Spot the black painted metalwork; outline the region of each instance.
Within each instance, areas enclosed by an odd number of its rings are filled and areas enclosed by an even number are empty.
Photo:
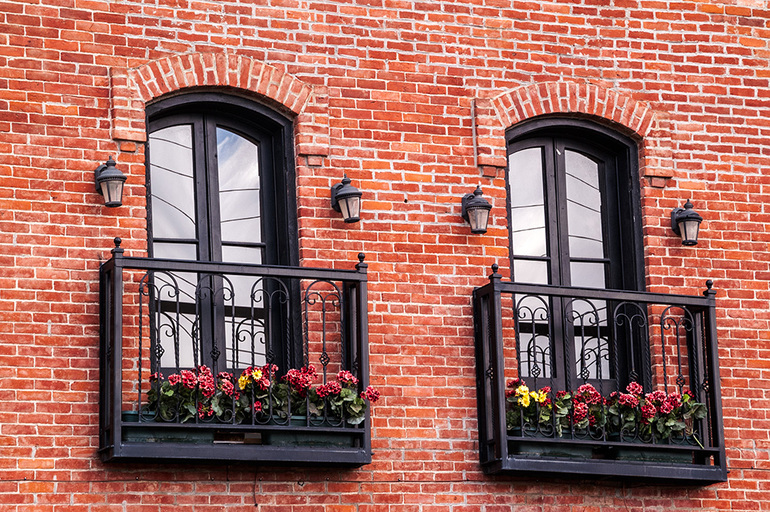
[[[301,346],[300,359],[304,366],[315,365],[321,384],[332,382],[340,371],[348,371],[358,379],[358,394],[368,387],[367,300],[367,266],[361,253],[355,270],[344,271],[307,268],[125,257],[118,238],[112,258],[100,267],[101,351],[100,454],[103,461],[146,460],[254,461],[259,463],[361,465],[371,462],[370,423],[368,409],[361,423],[354,424],[345,411],[334,415],[328,399],[308,394],[281,398],[282,377],[289,369],[275,364],[298,359],[291,354],[277,355]],[[195,394],[191,405],[180,398],[170,406],[157,375],[195,375],[202,380],[208,369],[218,387],[220,371],[235,386],[236,396],[245,395],[245,408],[235,399],[218,403],[217,412],[201,412],[202,399]],[[258,387],[239,387],[238,377],[248,367],[261,370],[269,382],[260,397]],[[211,304],[213,296],[218,316],[205,319],[223,325],[221,329],[200,330],[201,317],[212,312],[202,304]],[[211,333],[223,333],[223,339],[210,339]],[[301,322],[290,317],[300,310]],[[300,305],[288,304],[299,299]]]
[[[727,476],[722,420],[715,315],[715,293],[710,280],[702,297],[641,292],[504,283],[494,264],[489,284],[474,290],[474,306],[479,423],[480,459],[485,473],[594,475],[598,477],[627,477],[701,483],[725,481]],[[661,432],[647,428],[643,422],[619,422],[619,426],[603,421],[578,423],[576,408],[559,420],[554,413],[557,390],[570,391],[572,398],[580,387],[589,383],[605,399],[623,393],[632,381],[643,387],[642,397],[655,391],[669,395],[694,397],[691,403],[706,404],[701,418],[688,418],[686,430]],[[533,415],[517,414],[506,416],[511,400],[506,400],[506,379],[522,378],[532,392],[549,386],[553,402],[532,405]],[[543,347],[560,347],[564,352],[574,351],[573,357],[561,359],[550,357]],[[608,417],[608,402],[599,402],[596,410]],[[567,319],[567,325],[557,330],[553,318]],[[542,407],[546,407],[546,420],[539,420]],[[532,341],[541,336],[544,342]]]

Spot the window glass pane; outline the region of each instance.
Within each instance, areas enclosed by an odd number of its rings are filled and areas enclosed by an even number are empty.
[[[530,256],[546,256],[546,225],[543,183],[543,147],[534,147],[522,150],[512,154],[509,159],[509,179],[511,206],[512,242],[514,254]]]
[[[197,258],[196,244],[172,243],[156,243],[153,244],[153,257],[158,258],[178,259],[187,260],[196,260]]]
[[[604,256],[601,209],[602,205],[599,184],[599,169],[597,163],[583,155],[573,151],[565,150],[565,163],[569,240],[570,256],[575,257],[591,257],[600,258]]]
[[[537,284],[548,284],[549,282],[548,276],[547,261],[535,261],[515,259],[513,265],[514,281]]]
[[[192,125],[177,125],[158,130],[149,135],[149,141],[151,192],[152,228],[153,238],[183,238],[192,239],[196,237],[195,206],[193,171]]]
[[[571,285],[577,287],[600,288],[605,288],[605,263],[577,262],[570,262],[571,278]]]
[[[240,263],[262,264],[262,249],[253,247],[231,246],[223,245],[222,252],[223,261],[229,262]]]
[[[218,127],[216,131],[217,140],[220,216],[222,241],[239,242],[261,242],[260,180],[258,158],[258,146],[246,139],[232,132]]]

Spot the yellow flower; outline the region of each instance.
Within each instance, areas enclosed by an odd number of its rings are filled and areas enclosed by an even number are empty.
[[[547,393],[546,393],[541,390],[537,392],[532,392],[531,394],[533,398],[537,403],[542,404],[547,400]]]
[[[516,394],[519,396],[518,401],[519,405],[525,407],[529,407],[530,403],[530,394],[529,390],[527,386],[523,385],[516,389]]]
[[[247,374],[243,374],[239,377],[238,381],[239,389],[244,390],[246,386],[249,382],[250,378]]]
[[[257,381],[261,379],[262,375],[262,373],[261,369],[254,369],[251,374],[252,379],[255,381]]]

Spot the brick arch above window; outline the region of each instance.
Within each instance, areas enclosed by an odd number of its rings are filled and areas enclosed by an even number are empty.
[[[310,85],[278,68],[245,56],[208,53],[197,53],[167,57],[148,62],[135,68],[112,68],[111,73],[111,116],[112,138],[119,141],[146,142],[145,106],[149,101],[169,93],[195,87],[228,87],[252,92],[279,104],[296,115],[295,136],[296,154],[307,158],[307,165],[320,165],[323,158],[329,155],[329,130],[328,97],[325,88]]]
[[[477,132],[477,162],[483,175],[492,177],[503,171],[506,165],[505,129],[520,122],[537,116],[553,114],[576,114],[600,118],[623,126],[635,134],[639,141],[640,175],[648,178],[653,186],[664,186],[666,179],[673,176],[673,154],[670,122],[663,114],[652,109],[647,103],[638,101],[619,91],[594,84],[562,81],[531,84],[512,89],[491,98],[479,98],[475,100],[475,125]]]

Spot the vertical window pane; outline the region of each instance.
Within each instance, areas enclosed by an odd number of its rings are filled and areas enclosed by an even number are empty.
[[[217,140],[221,235],[223,242],[261,242],[261,229],[260,179],[258,157],[259,146],[232,132],[218,127],[216,131]]]
[[[543,183],[543,150],[540,146],[522,150],[510,155],[509,164],[509,181],[511,204],[511,217],[513,253],[517,255],[536,256],[547,256],[545,206]]]
[[[597,163],[583,155],[566,149],[565,154],[567,205],[570,257],[583,257],[600,258],[604,257],[601,210],[602,206],[599,178],[599,169]]]
[[[193,170],[192,125],[177,125],[154,131],[149,137],[151,189],[152,229],[155,238],[184,238],[191,239],[196,237],[195,210],[195,202]]]

